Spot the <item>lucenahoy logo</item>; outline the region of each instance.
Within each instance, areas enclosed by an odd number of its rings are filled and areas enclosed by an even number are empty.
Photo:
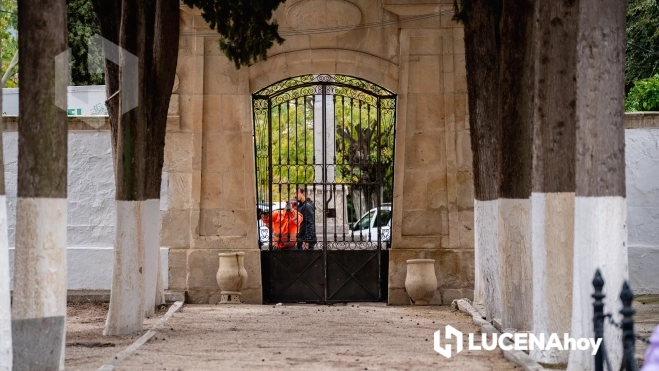
[[[552,349],[565,350],[573,350],[577,349],[582,350],[592,349],[592,355],[596,354],[601,344],[602,339],[585,338],[575,339],[570,337],[569,334],[563,334],[563,342],[557,333],[552,333],[545,342],[545,334],[536,335],[529,333],[525,333],[481,334],[481,338],[480,345],[476,344],[475,338],[475,334],[471,333],[467,335],[469,340],[468,347],[469,350],[495,350],[497,346],[503,350],[548,350]],[[448,324],[444,331],[446,341],[455,338],[456,347],[455,354],[460,353],[463,349],[463,344],[464,334],[460,331]],[[447,358],[452,357],[452,344],[446,344],[441,347],[441,330],[434,332],[434,350],[441,355]]]

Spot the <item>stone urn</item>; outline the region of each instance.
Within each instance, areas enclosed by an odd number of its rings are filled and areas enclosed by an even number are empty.
[[[243,252],[238,252],[238,260],[240,272],[241,282],[241,289],[245,287],[246,287],[248,275],[245,266],[244,262],[245,260],[245,253]]]
[[[407,273],[405,283],[406,290],[413,304],[418,306],[427,305],[433,297],[437,288],[437,281],[434,267],[435,259],[411,259],[406,261],[407,263]]]
[[[230,253],[219,253],[219,267],[216,275],[216,279],[221,292],[221,298],[219,303],[240,303],[240,298],[242,289],[247,279],[247,273],[244,267],[244,252],[232,252]]]

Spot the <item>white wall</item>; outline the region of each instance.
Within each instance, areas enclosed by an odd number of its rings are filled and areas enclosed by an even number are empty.
[[[72,290],[88,289],[93,290],[110,289],[113,261],[112,249],[114,237],[115,207],[114,178],[110,137],[110,131],[70,131],[68,145],[68,226],[67,236],[69,250],[67,255],[68,261],[68,288]],[[3,139],[8,220],[9,245],[14,246],[15,237],[18,145],[18,132],[4,132]],[[168,249],[161,248],[161,258],[165,288],[168,281]],[[10,263],[13,268],[13,247],[10,251]]]
[[[642,129],[625,129],[626,141],[626,176],[628,211],[629,274],[631,287],[636,294],[659,294],[659,128],[644,128]]]

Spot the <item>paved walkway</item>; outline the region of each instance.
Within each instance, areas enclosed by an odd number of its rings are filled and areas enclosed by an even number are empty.
[[[480,331],[465,314],[443,307],[388,307],[382,304],[349,304],[332,306],[308,305],[287,305],[275,307],[271,305],[186,305],[167,322],[165,330],[118,366],[117,370],[235,370],[239,369],[280,370],[286,369],[303,370],[343,369],[358,370],[416,370],[445,368],[455,370],[513,370],[515,366],[503,359],[501,351],[465,351],[447,359],[433,351],[433,333],[449,324],[466,333]]]
[[[635,323],[635,332],[639,335],[645,338],[649,338],[654,330],[659,324],[659,295],[647,295],[636,298],[632,304],[636,312],[634,317]],[[641,364],[648,346],[647,344],[636,341],[636,358],[638,363]]]

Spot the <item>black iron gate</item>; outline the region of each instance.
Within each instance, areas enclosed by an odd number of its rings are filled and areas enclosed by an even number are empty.
[[[257,215],[259,222],[259,245],[261,249],[264,300],[270,302],[313,302],[320,303],[386,300],[387,290],[388,260],[391,231],[396,96],[392,92],[364,80],[342,75],[306,75],[279,82],[253,94],[254,134],[256,167]],[[315,209],[315,237],[308,241],[314,249],[280,248],[284,246],[261,219],[263,213],[272,215],[285,207],[285,201],[295,197],[298,186],[304,188]]]

